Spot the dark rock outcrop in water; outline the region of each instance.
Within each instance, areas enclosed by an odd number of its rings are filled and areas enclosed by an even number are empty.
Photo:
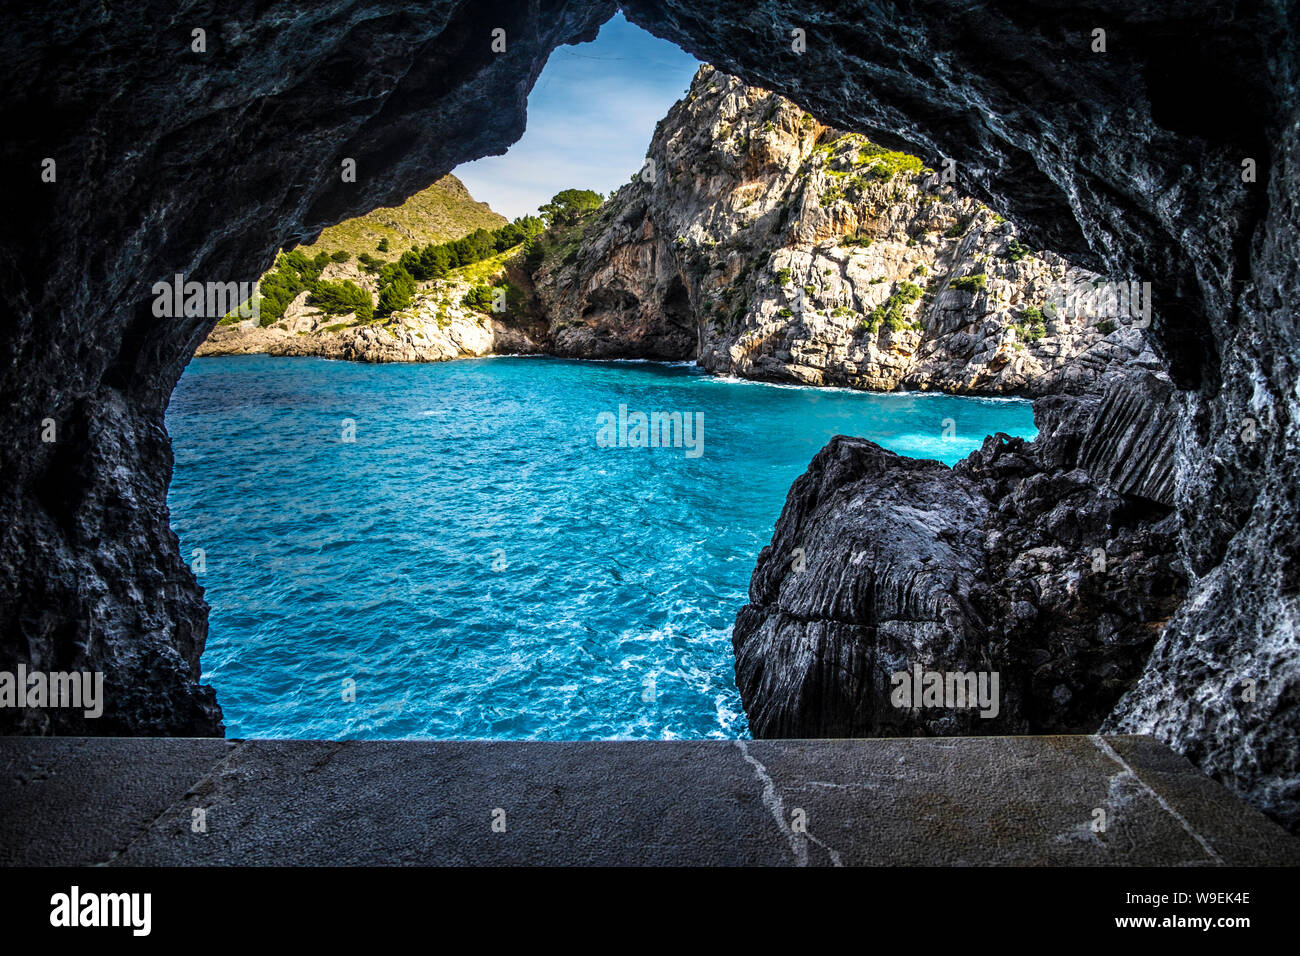
[[[1174,551],[1177,523],[1170,507],[1099,480],[1080,467],[1085,450],[1108,455],[1124,449],[1134,435],[1117,417],[1098,414],[1110,401],[1064,398],[1039,400],[1035,411],[1041,435],[1035,443],[998,434],[952,470],[938,462],[901,458],[864,439],[836,437],[792,488],[770,545],[760,554],[747,606],[740,611],[733,634],[737,682],[756,737],[1093,732],[1137,678],[1157,637],[1186,591],[1186,577]],[[892,674],[912,672],[917,664],[925,672],[997,673],[996,708],[964,709],[894,706]],[[1139,487],[1166,469],[1173,449],[1165,445],[1143,458],[1142,477],[1129,470],[1124,476]],[[1157,394],[1167,385],[1151,374],[1135,371],[1116,387],[1128,394]],[[1146,421],[1162,413],[1148,406]]]
[[[214,734],[220,711],[197,681],[207,610],[168,525],[164,498],[171,465],[162,412],[179,373],[216,318],[159,319],[151,313],[151,284],[179,271],[205,281],[253,280],[280,247],[344,218],[404,199],[466,160],[502,150],[523,131],[525,96],[554,46],[592,35],[614,4],[535,0],[494,4],[360,0],[321,5],[235,0],[220,7],[143,1],[130,8],[56,1],[10,12],[0,40],[7,214],[0,218],[0,296],[3,300],[0,438],[0,657],[48,668],[104,668],[111,711],[95,726],[65,712],[4,711],[3,730]],[[624,0],[627,17],[746,82],[787,96],[824,122],[919,154],[930,168],[955,158],[958,186],[1016,221],[1028,243],[1110,276],[1153,283],[1156,343],[1174,381],[1173,525],[1189,585],[1136,684],[1115,706],[1106,727],[1155,734],[1292,827],[1300,826],[1300,654],[1300,452],[1296,298],[1300,288],[1300,96],[1295,3],[1098,0],[1083,15],[1065,6],[924,0],[857,5],[719,0]],[[357,159],[357,182],[340,181],[342,159]],[[507,30],[507,52],[491,52],[494,28]],[[57,183],[41,182],[44,158],[56,160]],[[195,28],[207,29],[207,54],[192,51]],[[58,442],[40,441],[44,419],[57,423]],[[1046,437],[1036,455],[1068,460]],[[791,29],[805,30],[807,51],[792,50]],[[1093,52],[1095,29],[1106,30],[1106,52]]]

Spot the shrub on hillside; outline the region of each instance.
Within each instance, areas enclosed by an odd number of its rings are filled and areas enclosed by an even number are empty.
[[[602,194],[590,190],[566,189],[556,194],[551,201],[538,208],[547,228],[574,224],[584,213],[597,209],[603,202]]]
[[[970,275],[953,280],[950,284],[952,288],[968,292],[972,294],[985,290],[987,286],[987,277],[983,272],[978,274]]]
[[[474,286],[464,295],[463,304],[472,309],[482,312],[490,312],[494,298],[494,293],[492,287],[482,284]]]
[[[315,306],[328,315],[334,315],[354,313],[359,321],[368,321],[373,317],[374,311],[369,292],[347,280],[337,282],[323,281],[318,282],[308,298],[308,304]]]
[[[399,264],[392,263],[385,266],[380,273],[379,304],[375,314],[380,317],[386,317],[397,311],[407,308],[411,303],[416,289],[415,281],[408,271]]]
[[[905,308],[920,299],[924,293],[920,287],[910,282],[904,281],[898,284],[888,298],[882,303],[874,308],[863,320],[863,328],[870,333],[875,333],[883,325],[889,332],[896,332],[915,325],[909,321],[905,312]]]

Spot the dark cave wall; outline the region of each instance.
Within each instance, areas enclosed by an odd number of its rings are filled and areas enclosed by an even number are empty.
[[[237,2],[219,5],[55,3],[8,12],[3,37],[3,168],[8,188],[0,224],[0,285],[6,316],[0,336],[0,390],[5,404],[0,433],[0,662],[45,670],[102,670],[105,676],[107,711],[95,721],[68,710],[0,709],[0,731],[32,733],[221,734],[220,710],[212,690],[198,686],[199,661],[207,635],[207,607],[169,526],[165,497],[173,460],[162,420],[171,391],[212,319],[153,317],[152,284],[180,272],[197,281],[254,281],[280,247],[307,238],[334,221],[400,201],[466,160],[504,151],[524,130],[526,97],[552,48],[592,36],[614,5],[558,2]],[[56,183],[40,181],[43,158],[56,159]],[[493,54],[491,30],[506,28],[506,52]],[[191,51],[193,28],[206,29],[207,52]],[[356,159],[356,183],[342,182],[341,160]],[[55,420],[57,442],[40,441],[46,418]]]
[[[93,726],[60,712],[0,711],[0,729],[12,732],[219,733],[219,707],[197,681],[207,610],[169,530],[164,498],[172,460],[161,421],[171,388],[212,320],[153,318],[151,283],[180,271],[200,280],[252,281],[279,247],[338,219],[400,200],[463,161],[503,150],[523,131],[525,96],[555,45],[589,36],[614,8],[609,2],[234,2],[219,9],[202,4],[56,2],[7,12],[3,39],[6,214],[0,221],[0,293],[5,303],[0,372],[0,660],[106,671],[110,712]],[[1297,546],[1296,335],[1298,163],[1296,6],[1290,2],[1096,1],[1081,15],[1056,2],[629,2],[628,18],[725,70],[789,96],[827,121],[921,153],[930,165],[955,158],[959,185],[1018,221],[1031,240],[1108,274],[1153,282],[1157,341],[1180,387],[1176,497],[1190,596],[1165,629],[1144,676],[1109,718],[1112,728],[1154,732],[1294,827],[1297,783]],[[507,53],[490,53],[490,30],[507,29]],[[190,52],[192,28],[207,29],[208,53]],[[40,182],[40,161],[57,159],[58,183]],[[339,162],[356,158],[358,182],[341,183]],[[790,51],[790,29],[807,30],[807,52]],[[44,418],[58,422],[58,442],[39,441]],[[1242,183],[1241,160],[1257,160],[1258,182]],[[1107,53],[1090,51],[1092,29],[1106,29]],[[1232,687],[1256,679],[1256,700],[1244,702]],[[1253,442],[1241,439],[1245,418],[1259,423]]]

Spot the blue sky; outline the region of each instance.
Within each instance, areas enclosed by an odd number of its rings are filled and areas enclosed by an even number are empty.
[[[627,182],[642,163],[655,126],[675,101],[683,96],[699,62],[678,48],[630,24],[619,13],[602,27],[595,42],[574,46],[562,46],[552,53],[530,96],[525,134],[504,156],[488,157],[457,167],[454,171],[474,197],[510,219],[536,212],[537,207],[564,188],[589,188],[605,194]]]

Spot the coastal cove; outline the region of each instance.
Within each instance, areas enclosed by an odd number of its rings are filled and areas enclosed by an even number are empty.
[[[1024,400],[773,385],[704,375],[693,363],[602,362],[536,357],[501,357],[426,364],[369,364],[257,355],[196,359],[181,378],[166,416],[176,462],[169,498],[172,526],[212,608],[202,680],[220,687],[228,737],[569,739],[747,737],[748,731],[734,676],[730,629],[793,482],[834,435],[861,436],[899,454],[956,463],[995,433],[1034,437],[1032,407]],[[697,456],[682,447],[624,447],[599,440],[601,419],[621,415],[640,413],[700,422]]]

